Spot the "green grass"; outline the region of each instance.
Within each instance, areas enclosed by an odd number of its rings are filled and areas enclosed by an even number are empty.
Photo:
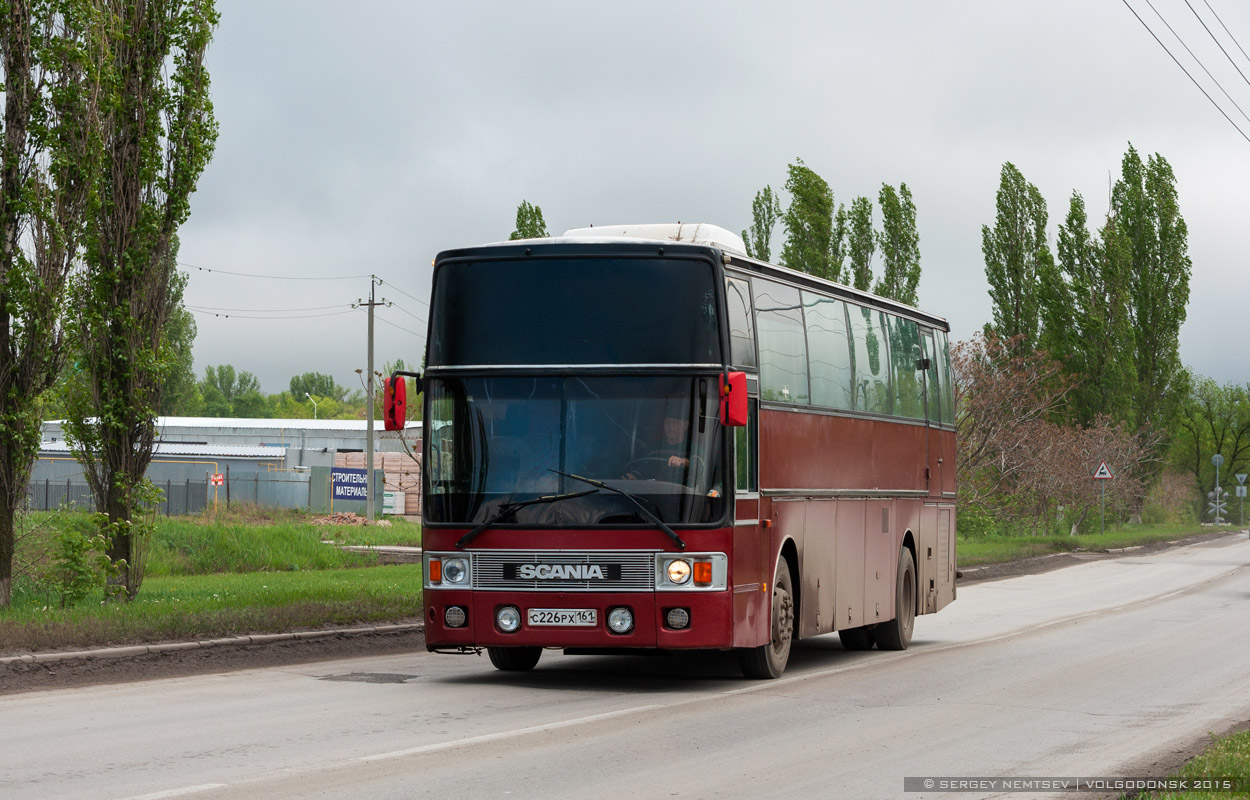
[[[960,568],[1008,562],[1035,556],[1083,550],[1098,551],[1143,545],[1218,532],[1222,530],[1238,530],[1234,525],[1218,528],[1179,523],[1169,524],[1119,526],[1101,534],[1084,534],[1076,536],[1024,536],[990,535],[959,539],[957,546],[957,560]]]
[[[0,612],[0,654],[131,643],[220,637],[255,633],[402,620],[421,616],[421,574],[420,565],[395,565],[364,568],[290,572],[147,577],[137,598],[129,603],[103,603],[98,599],[69,608],[29,603]]]
[[[92,531],[91,516],[81,513],[32,513],[22,520],[11,608],[0,609],[0,654],[174,639],[190,639],[402,620],[420,616],[421,574],[419,565],[379,566],[376,554],[345,551],[322,540],[328,538],[359,544],[408,543],[420,540],[420,525],[402,523],[391,526],[323,526],[310,524],[313,517],[295,512],[246,508],[204,517],[158,518],[147,559],[144,582],[137,598],[129,603],[103,603],[102,587],[74,606],[64,609],[48,576],[53,566],[53,543],[58,530]]]
[[[1217,739],[1207,751],[1188,762],[1175,776],[1182,779],[1197,780],[1208,779],[1240,779],[1238,787],[1232,791],[1226,790],[1211,791],[1205,790],[1143,794],[1136,797],[1148,797],[1160,800],[1207,800],[1214,798],[1225,800],[1250,797],[1250,730]]]

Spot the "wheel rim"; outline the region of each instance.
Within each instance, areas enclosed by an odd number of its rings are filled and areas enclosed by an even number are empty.
[[[794,612],[793,599],[788,589],[779,585],[775,588],[774,597],[774,621],[772,633],[772,648],[774,656],[779,657],[783,656],[787,653],[790,646],[792,636]]]

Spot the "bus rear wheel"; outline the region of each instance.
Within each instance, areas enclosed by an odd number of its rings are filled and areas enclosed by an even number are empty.
[[[866,627],[862,626],[854,628],[843,629],[838,631],[839,636],[842,646],[849,651],[863,651],[871,649],[875,642],[875,632]]]
[[[897,572],[895,618],[876,627],[875,636],[878,647],[883,650],[906,650],[910,643],[914,627],[916,604],[916,582],[914,562],[910,551],[906,548],[901,548]]]
[[[795,608],[790,569],[787,561],[782,556],[778,562],[773,588],[770,620],[771,632],[770,641],[764,645],[740,651],[740,667],[745,677],[753,679],[774,679],[780,677],[787,665],[793,638]]]
[[[498,670],[522,672],[532,670],[538,662],[542,651],[540,647],[488,647],[487,651],[491,662]]]

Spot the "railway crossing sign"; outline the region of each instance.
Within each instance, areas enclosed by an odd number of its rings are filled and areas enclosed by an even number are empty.
[[[1208,513],[1215,514],[1215,520],[1217,525],[1221,523],[1222,516],[1227,509],[1227,492],[1217,485],[1212,492],[1208,493],[1208,497],[1210,501],[1208,505]]]
[[[1092,477],[1097,480],[1109,480],[1115,478],[1104,459],[1099,466]]]

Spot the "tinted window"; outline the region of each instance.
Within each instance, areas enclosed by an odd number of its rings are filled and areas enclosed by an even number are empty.
[[[887,315],[892,370],[893,410],[894,415],[915,419],[925,419],[924,386],[924,372],[917,369],[922,356],[918,327],[913,320]]]
[[[848,410],[852,408],[852,389],[853,375],[849,340],[847,330],[845,305],[842,301],[802,292],[802,297],[809,353],[811,401],[814,405]]]
[[[730,344],[732,358],[731,363],[736,366],[754,368],[756,363],[755,341],[750,290],[748,282],[742,279],[726,278],[726,290]]]
[[[761,397],[766,400],[805,404],[809,402],[806,346],[799,289],[753,278],[757,320],[757,334],[759,342]]]
[[[955,420],[955,414],[949,350],[947,332],[939,330],[935,332],[936,342],[936,357],[941,393],[941,422],[948,424],[953,424]]]
[[[440,265],[435,277],[428,365],[632,364],[721,364],[712,263],[686,258],[531,258],[496,261],[457,262]]]
[[[854,397],[855,410],[869,413],[890,414],[889,369],[887,335],[882,312],[864,307],[848,306],[854,349],[854,366],[855,370]]]

